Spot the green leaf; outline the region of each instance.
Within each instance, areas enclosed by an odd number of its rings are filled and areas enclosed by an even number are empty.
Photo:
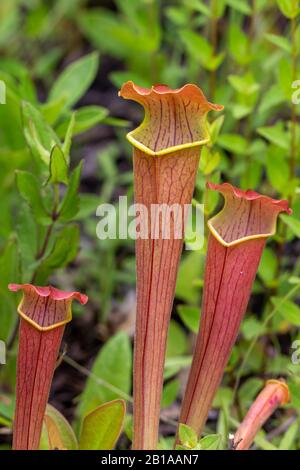
[[[283,15],[290,19],[296,18],[300,12],[300,5],[299,0],[277,0],[277,3]]]
[[[173,320],[170,321],[169,329],[167,346],[166,355],[168,357],[172,357],[185,354],[187,350],[187,338],[185,332],[179,324]]]
[[[179,305],[177,308],[178,313],[180,317],[183,322],[192,332],[197,333],[199,328],[200,316],[200,309],[197,307],[183,305]]]
[[[128,335],[124,332],[120,332],[106,342],[100,351],[94,362],[91,371],[91,375],[88,379],[83,393],[81,397],[78,409],[78,414],[81,418],[89,412],[96,406],[116,398],[124,398],[130,393],[131,385],[132,351]],[[97,383],[97,379],[104,381],[103,385]]]
[[[18,170],[16,173],[16,183],[19,191],[24,200],[28,203],[32,210],[36,221],[42,225],[46,225],[50,224],[52,220],[50,216],[47,212],[44,206],[39,184],[36,178],[33,174],[26,171],[22,171]]]
[[[251,15],[252,11],[248,3],[248,0],[226,0],[227,4],[238,11],[246,15]]]
[[[248,74],[244,75],[230,75],[228,76],[228,80],[231,85],[237,92],[247,96],[249,96],[255,93],[260,89],[260,85],[256,82],[254,81],[252,76]]]
[[[50,174],[49,181],[54,184],[59,183],[63,183],[67,185],[68,183],[68,166],[63,152],[60,147],[54,146],[51,152],[50,159]]]
[[[221,446],[222,442],[222,436],[219,434],[213,434],[203,437],[199,442],[199,446],[201,450],[219,450]]]
[[[270,142],[276,145],[285,150],[289,150],[289,135],[287,131],[283,128],[283,123],[279,120],[275,125],[266,127],[261,127],[257,129],[258,134],[262,136],[268,140]]]
[[[6,341],[8,340],[16,320],[16,301],[15,294],[9,291],[7,287],[8,283],[20,281],[20,264],[17,240],[15,239],[9,239],[3,248],[0,255],[0,306],[1,316],[0,335],[0,339]]]
[[[80,238],[79,227],[76,225],[68,225],[56,234],[56,236],[53,247],[48,256],[42,260],[41,264],[39,265],[36,278],[39,283],[45,282],[49,276],[53,271],[57,269],[68,265],[72,261],[76,258],[79,248],[79,242]]]
[[[192,357],[190,356],[176,356],[178,357],[174,357],[166,358],[165,365],[164,378],[167,379],[177,374],[182,368],[186,368],[190,366],[192,361]]]
[[[260,277],[266,285],[270,284],[275,278],[277,273],[278,261],[277,257],[272,249],[268,247],[266,247],[263,252],[261,260],[259,265],[258,272],[258,273]]]
[[[23,100],[21,110],[23,122],[24,133],[27,143],[34,155],[38,156],[43,162],[49,165],[50,153],[54,145],[60,145],[60,141],[55,133],[45,120],[41,112],[30,103]]]
[[[56,101],[61,98],[65,98],[65,107],[70,108],[83,96],[93,81],[96,75],[98,69],[99,59],[98,53],[94,52],[74,62],[65,69],[54,83],[49,95],[49,101]]]
[[[297,237],[300,238],[300,221],[295,217],[290,215],[284,214],[283,213],[280,217],[284,222]]]
[[[179,438],[181,443],[184,447],[192,449],[193,448],[197,445],[198,438],[197,437],[197,433],[190,427],[184,424],[180,423],[179,426]]]
[[[161,408],[165,408],[169,406],[175,401],[180,388],[180,384],[179,380],[176,379],[169,382],[164,386],[163,391],[161,406]]]
[[[274,145],[270,145],[267,150],[266,157],[266,165],[267,175],[268,179],[273,187],[280,192],[284,191],[287,185],[287,181],[289,180],[289,167],[288,163],[286,159],[286,153],[282,149],[277,147]]]
[[[199,290],[193,284],[196,279],[200,277],[202,268],[203,270],[204,259],[202,254],[196,251],[194,251],[186,255],[179,267],[179,271],[176,284],[176,297],[185,301],[192,304],[197,304],[199,297]]]
[[[300,307],[293,302],[289,300],[286,300],[282,301],[282,298],[278,297],[273,297],[272,296],[271,301],[275,308],[276,307],[278,311],[284,319],[293,325],[300,327]]]
[[[209,42],[205,38],[194,32],[189,29],[180,31],[180,35],[182,40],[186,48],[189,53],[194,59],[199,60],[206,69],[211,71],[215,70],[219,67],[222,62],[224,58],[224,54],[222,53],[215,56],[213,54],[213,49]]]
[[[79,450],[112,450],[117,442],[123,426],[126,411],[125,402],[122,400],[115,400],[102,405],[91,412],[84,418],[79,443]]]
[[[262,95],[262,100],[259,107],[259,113],[263,113],[271,109],[272,107],[277,106],[285,101],[285,95],[283,91],[278,85],[279,84],[276,84],[272,86]]]
[[[72,173],[70,177],[69,184],[64,197],[61,203],[61,206],[59,210],[59,220],[66,222],[71,220],[75,217],[79,210],[79,204],[80,200],[79,198],[78,191],[83,162],[81,161]]]
[[[264,35],[267,40],[273,44],[277,46],[286,52],[289,53],[291,52],[291,45],[290,41],[286,38],[282,36],[277,35],[268,33]]]
[[[251,318],[246,318],[243,322],[241,328],[241,330],[245,339],[249,341],[258,335],[260,336],[266,333],[266,329],[262,324],[262,323],[258,321],[255,317],[249,317]]]
[[[228,133],[229,134],[224,134],[220,135],[217,142],[224,149],[236,154],[240,154],[242,155],[246,154],[249,147],[249,146],[245,138],[240,135],[236,134]]]
[[[82,133],[90,129],[96,125],[101,122],[107,117],[109,113],[107,109],[103,107],[99,106],[86,106],[78,109],[75,113],[75,122],[73,130],[73,135],[77,135]],[[66,120],[58,127],[57,132],[59,136],[63,136],[67,130],[68,121]],[[124,121],[127,125],[128,125],[128,121]]]
[[[74,130],[75,122],[76,120],[74,111],[71,115],[68,126],[67,125],[66,133],[64,138],[64,142],[62,148],[63,153],[67,163],[69,164],[70,160],[70,152]]]
[[[40,444],[40,450],[52,450],[56,449],[67,450],[78,450],[78,445],[76,437],[72,428],[68,422],[61,413],[48,403],[46,410],[43,425],[43,432],[42,447]]]
[[[213,152],[215,153],[210,152],[207,147],[204,147],[201,155],[200,164],[200,168],[201,172],[205,175],[209,175],[219,166],[220,160],[220,154],[217,152]]]
[[[280,441],[279,448],[279,450],[290,450],[294,449],[297,441],[299,429],[299,423],[297,419],[294,423],[292,423],[283,436]]]

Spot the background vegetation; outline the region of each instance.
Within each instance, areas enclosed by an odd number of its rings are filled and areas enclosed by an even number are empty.
[[[226,106],[221,117],[211,116],[212,145],[202,153],[194,200],[206,203],[206,217],[215,212],[219,203],[218,196],[204,191],[206,179],[218,182],[221,178],[243,188],[252,188],[271,196],[289,199],[294,212],[292,217],[281,216],[277,233],[265,250],[246,316],[207,424],[207,433],[220,433],[217,446],[227,448],[228,433],[234,431],[267,377],[286,377],[291,390],[292,402],[274,416],[256,440],[256,447],[266,449],[300,449],[300,382],[299,367],[291,363],[292,344],[299,336],[300,247],[299,122],[300,106],[292,103],[293,83],[300,75],[299,60],[300,37],[298,0],[165,0],[96,1],[78,0],[2,0],[0,6],[0,78],[7,86],[6,105],[0,105],[0,339],[8,343],[7,364],[0,369],[0,439],[3,449],[10,445],[15,373],[16,341],[16,296],[7,290],[8,282],[52,283],[63,289],[76,289],[89,294],[90,301],[85,308],[74,305],[74,320],[67,328],[62,362],[56,373],[50,401],[77,427],[83,415],[96,405],[117,397],[125,398],[129,404],[126,431],[119,442],[119,448],[129,448],[131,431],[131,373],[135,299],[134,243],[129,240],[98,240],[96,236],[96,207],[103,202],[116,202],[119,195],[133,196],[131,150],[125,139],[126,132],[140,122],[142,112],[137,105],[117,98],[117,89],[130,78],[142,87],[161,82],[175,88],[187,82],[197,83],[212,101]],[[180,268],[166,360],[161,433],[161,446],[167,449],[171,442],[198,324],[206,246],[199,252],[184,252]]]

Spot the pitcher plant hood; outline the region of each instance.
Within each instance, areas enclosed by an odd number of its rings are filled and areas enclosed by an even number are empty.
[[[121,97],[135,101],[142,105],[145,111],[144,119],[141,125],[136,129],[127,134],[128,139],[132,145],[150,155],[163,155],[181,149],[200,146],[209,142],[209,135],[206,123],[206,115],[211,110],[220,111],[224,107],[208,102],[200,88],[193,84],[187,84],[178,89],[171,89],[166,85],[154,85],[150,89],[137,86],[132,81],[128,81],[122,87],[119,93]]]
[[[259,263],[267,238],[275,233],[277,218],[280,212],[291,213],[287,201],[278,201],[251,191],[243,191],[227,183],[219,185],[208,183],[208,188],[219,191],[225,198],[224,208],[215,216],[208,221],[210,232],[209,236],[205,271],[201,321],[190,373],[181,411],[180,422],[189,425],[200,435],[207,418],[214,396],[220,383],[238,333],[241,322],[246,310]]]
[[[60,290],[52,286],[42,287],[29,284],[9,284],[9,289],[16,292],[22,289],[23,293],[23,297],[18,308],[19,315],[39,330],[44,331],[52,329],[70,322],[72,318],[71,307],[72,300],[74,299],[78,300],[81,304],[87,303],[87,296],[76,291],[68,292]]]
[[[243,242],[247,240],[270,237],[276,233],[276,227],[277,217],[280,212],[292,213],[287,200],[277,200],[260,194],[251,190],[244,191],[235,187],[228,183],[218,184],[214,184],[208,181],[207,186],[209,189],[219,191],[224,197],[225,201],[223,209],[215,216],[208,221],[208,226],[211,232],[219,241],[224,246],[232,246]]]

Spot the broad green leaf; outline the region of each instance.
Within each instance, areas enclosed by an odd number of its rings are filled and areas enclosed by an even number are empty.
[[[56,134],[46,121],[42,113],[29,102],[23,101],[22,104],[22,114],[24,133],[27,143],[34,154],[40,157],[48,166],[50,157],[50,153],[54,145],[60,145],[60,142]]]
[[[79,210],[79,203],[80,199],[79,198],[78,191],[83,162],[81,161],[77,167],[73,171],[71,175],[69,180],[69,184],[61,204],[59,211],[59,220],[66,222],[71,220],[75,217]]]
[[[260,85],[254,81],[253,77],[248,74],[243,76],[239,75],[230,75],[228,76],[228,80],[232,87],[238,92],[242,94],[247,96],[251,95],[256,92],[260,89]]]
[[[204,258],[202,254],[196,251],[194,251],[186,255],[186,256],[181,263],[179,269],[176,285],[176,297],[185,301],[192,304],[197,304],[199,297],[199,289],[193,284],[195,280],[201,276],[201,271],[203,270]]]
[[[196,307],[184,305],[179,305],[177,308],[178,313],[180,317],[183,322],[192,332],[197,333],[199,328],[200,315],[200,311],[199,307]]]
[[[241,328],[242,333],[246,340],[248,340],[248,341],[252,339],[258,335],[260,336],[266,333],[266,329],[262,324],[262,322],[259,322],[256,318],[251,316],[250,318],[246,318],[243,322]]]
[[[36,221],[42,225],[47,225],[51,223],[51,218],[44,206],[43,199],[38,181],[34,175],[26,171],[16,171],[16,183],[19,191],[24,200],[28,203],[32,210]]]
[[[216,142],[224,149],[234,153],[243,155],[246,154],[249,147],[247,142],[245,138],[240,135],[236,134],[229,133],[227,134],[221,134]]]
[[[178,357],[174,357],[166,358],[165,364],[164,379],[168,379],[177,374],[182,368],[186,368],[190,366],[192,361],[192,357],[190,356],[176,356]]]
[[[82,429],[79,442],[79,450],[112,450],[114,447],[122,430],[126,409],[124,400],[114,400],[98,407],[87,415],[83,420]]]
[[[300,5],[299,0],[277,0],[277,3],[283,15],[290,19],[296,18],[300,12]]]
[[[169,325],[169,329],[167,345],[166,356],[168,357],[172,357],[185,354],[187,350],[187,338],[185,332],[179,324],[173,320],[171,320]]]
[[[261,260],[259,265],[258,272],[258,273],[260,277],[266,285],[270,284],[275,278],[277,273],[278,261],[277,257],[272,249],[268,247],[266,247],[263,252]]]
[[[263,94],[261,102],[259,108],[259,113],[263,113],[275,106],[277,106],[285,101],[285,95],[283,91],[278,85],[279,84],[276,84],[271,87]]]
[[[17,241],[15,238],[7,241],[0,254],[0,309],[1,313],[0,332],[0,339],[5,341],[8,340],[16,320],[16,295],[8,290],[8,283],[20,281],[20,271],[18,247]]]
[[[175,402],[177,396],[180,388],[180,384],[179,380],[175,379],[166,383],[163,389],[163,393],[162,397],[161,408],[165,408],[169,406],[174,402]]]
[[[264,380],[253,377],[244,382],[239,389],[239,390],[238,394],[240,402],[243,406],[244,408],[248,408],[256,397],[259,392],[262,388],[264,384]]]
[[[266,35],[265,33],[265,38],[270,42],[275,45],[279,47],[286,52],[289,53],[291,52],[291,44],[287,38],[282,36],[268,33]]]
[[[199,448],[202,450],[219,450],[221,446],[222,442],[222,436],[219,434],[213,434],[203,437],[199,442]]]
[[[275,125],[266,127],[261,127],[257,129],[258,134],[262,136],[272,143],[279,146],[281,148],[285,150],[289,150],[289,134],[283,127],[283,123],[279,120]]]
[[[79,227],[76,225],[68,225],[57,233],[55,239],[52,249],[48,255],[41,263],[38,268],[37,280],[40,284],[44,283],[52,272],[56,269],[61,268],[68,265],[72,261],[76,258],[79,248],[79,238],[80,240]]]
[[[289,173],[290,171],[288,163],[286,159],[286,153],[282,149],[277,147],[274,145],[270,145],[267,150],[266,157],[266,165],[267,175],[268,179],[273,187],[280,192],[284,191],[287,185],[289,178]]]
[[[247,0],[226,0],[226,3],[233,8],[242,13],[246,15],[251,15],[252,12]]]
[[[94,8],[81,13],[78,19],[80,28],[83,32],[92,42],[92,43],[102,51],[107,52],[114,57],[120,58],[145,57],[157,50],[160,42],[160,34],[159,23],[155,20],[151,30],[151,34],[149,34],[149,26],[148,21],[138,21],[146,16],[140,15],[135,15],[135,20],[138,24],[138,27],[132,27],[132,15],[130,15],[129,26],[122,16],[118,16],[104,8]],[[133,2],[122,2],[130,5]]]
[[[65,98],[65,107],[70,108],[82,97],[93,81],[97,72],[99,61],[98,53],[94,52],[74,62],[65,69],[54,83],[49,95],[49,101],[55,101],[62,98]]]
[[[104,120],[108,115],[108,111],[106,108],[99,106],[86,106],[78,109],[75,113],[75,122],[73,130],[73,135],[77,135],[82,133],[90,129],[96,125]],[[57,130],[58,135],[61,136],[65,135],[69,121],[65,120],[59,127]]]
[[[184,447],[192,449],[197,445],[197,441],[198,441],[196,432],[190,427],[184,424],[180,423],[179,426],[179,439],[181,443]]]
[[[213,152],[215,153],[210,152],[207,147],[204,147],[201,155],[200,164],[200,168],[201,172],[205,175],[209,175],[219,166],[220,160],[220,154],[217,152]]]
[[[43,427],[43,431],[42,448],[40,445],[40,449],[45,450],[53,450],[57,449],[62,450],[78,450],[78,445],[76,437],[72,428],[68,422],[60,412],[48,403],[46,410],[44,418]]]
[[[88,379],[83,393],[80,400],[78,410],[78,415],[82,418],[96,406],[117,398],[124,398],[130,393],[131,385],[131,379],[132,357],[131,345],[127,333],[120,332],[107,341],[100,351],[94,362],[91,371],[92,375]],[[99,384],[96,379],[100,380]]]
[[[250,41],[247,35],[244,33],[242,28],[234,22],[229,25],[229,39],[228,43],[229,51],[232,57],[236,60],[238,64],[245,65],[251,62],[252,57],[250,51]]]
[[[292,215],[282,214],[280,217],[284,222],[296,236],[296,237],[300,238],[300,222],[296,217]]]
[[[286,300],[282,301],[282,298],[278,297],[272,297],[271,299],[272,303],[277,309],[278,311],[284,319],[293,325],[298,326],[300,326],[300,307],[290,300]]]
[[[50,172],[49,181],[54,184],[59,183],[63,183],[67,185],[68,183],[68,166],[63,152],[60,147],[54,146],[51,152],[50,159]]]

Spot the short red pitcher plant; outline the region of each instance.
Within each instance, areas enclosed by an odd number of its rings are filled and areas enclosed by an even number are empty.
[[[78,292],[65,292],[52,287],[40,287],[29,284],[10,284],[9,289],[13,291],[23,290],[23,297],[18,308],[21,319],[19,329],[19,345],[17,365],[16,407],[13,430],[13,449],[18,450],[37,450],[39,446],[43,420],[63,334],[65,326],[72,318],[71,308],[72,300],[76,299],[82,304],[86,304],[88,297]]]

